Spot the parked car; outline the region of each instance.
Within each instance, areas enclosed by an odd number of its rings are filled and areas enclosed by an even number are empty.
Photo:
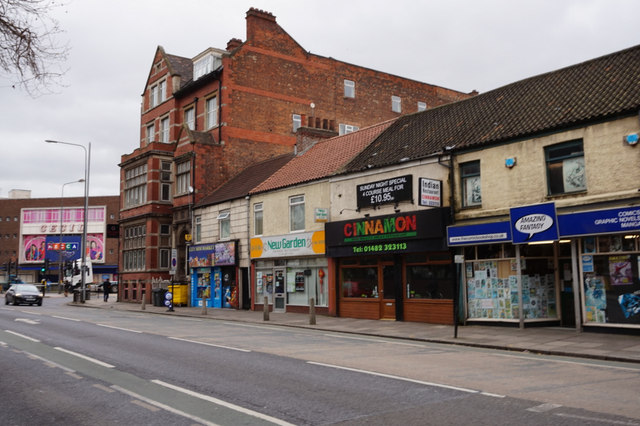
[[[12,302],[14,305],[23,304],[28,304],[33,305],[34,303],[40,306],[42,305],[43,297],[42,293],[34,284],[12,284],[5,294],[5,306]]]

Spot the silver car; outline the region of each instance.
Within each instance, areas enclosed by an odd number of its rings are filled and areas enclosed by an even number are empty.
[[[14,305],[23,304],[27,304],[31,305],[35,304],[42,306],[43,296],[40,290],[34,284],[12,284],[5,294],[5,306],[12,302]]]

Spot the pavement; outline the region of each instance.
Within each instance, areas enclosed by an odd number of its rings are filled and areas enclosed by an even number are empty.
[[[206,312],[200,307],[174,307],[174,311],[169,311],[167,307],[116,301],[117,295],[112,293],[108,302],[104,302],[102,293],[91,293],[90,298],[83,303],[74,303],[70,294],[68,305],[83,308],[108,309],[169,316],[206,318],[212,320],[235,321],[247,323],[264,324],[353,334],[376,337],[406,339],[426,342],[551,355],[624,362],[640,363],[640,333],[636,330],[628,330],[622,334],[619,329],[599,328],[594,331],[578,331],[574,328],[550,327],[526,327],[522,329],[510,326],[463,325],[457,326],[457,336],[453,326],[408,322],[343,318],[321,315],[316,316],[316,324],[310,325],[310,314],[270,312],[266,321],[263,311],[206,308]],[[46,297],[65,297],[50,292]]]

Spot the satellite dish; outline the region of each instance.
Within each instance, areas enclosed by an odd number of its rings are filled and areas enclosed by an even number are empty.
[[[315,108],[315,103],[312,102],[310,105],[310,106],[312,109]]]
[[[188,187],[188,192],[191,193],[195,192],[194,191],[194,188],[191,186]]]

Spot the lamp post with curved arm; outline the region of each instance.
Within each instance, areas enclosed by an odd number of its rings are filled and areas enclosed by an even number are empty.
[[[73,181],[62,184],[61,195],[60,216],[59,239],[58,251],[59,255],[59,271],[58,294],[62,292],[63,277],[62,254],[61,244],[62,240],[63,224],[63,219],[64,197],[64,186],[75,183],[85,182],[85,178]]]
[[[74,143],[52,140],[45,140],[45,142],[50,143],[69,145],[80,147],[84,150],[85,156],[84,201],[84,207],[83,234],[81,248],[81,303],[85,302],[86,257],[87,239],[88,206],[89,180],[90,165],[91,143],[88,143],[88,149],[83,145]]]

